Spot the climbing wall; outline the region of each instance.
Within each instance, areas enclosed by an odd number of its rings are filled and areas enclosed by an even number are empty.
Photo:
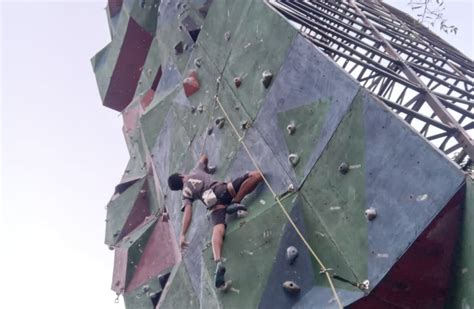
[[[459,231],[457,225],[463,213],[465,190],[465,178],[460,169],[303,37],[281,16],[260,0],[109,1],[107,10],[112,41],[91,60],[104,106],[122,112],[123,131],[130,155],[130,159],[107,207],[105,242],[116,255],[111,289],[123,297],[128,308],[338,308],[338,303],[355,308],[442,308],[446,302]],[[249,215],[242,219],[228,216],[223,256],[226,260],[227,278],[233,281],[232,289],[226,293],[215,290],[213,279],[215,266],[210,245],[211,227],[201,202],[194,203],[192,223],[187,236],[190,246],[182,255],[177,246],[182,221],[181,194],[168,190],[167,179],[172,172],[188,173],[203,152],[208,155],[211,164],[217,166],[216,178],[228,181],[250,170],[261,169],[269,183],[261,185],[243,201],[249,208]],[[453,301],[471,304],[467,265],[471,250],[464,246],[460,259],[463,271],[457,273],[458,294],[452,294]],[[284,211],[299,230],[298,235]],[[283,288],[284,282],[298,288]]]

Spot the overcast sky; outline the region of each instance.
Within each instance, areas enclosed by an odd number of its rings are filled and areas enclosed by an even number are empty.
[[[121,119],[116,111],[102,107],[89,59],[111,40],[104,8],[107,1],[1,1],[0,79],[1,121],[0,186],[1,190],[0,227],[2,248],[0,252],[0,308],[46,308],[50,309],[123,308],[123,300],[119,306],[114,304],[115,294],[110,290],[114,254],[103,244],[105,228],[105,206],[128,161],[127,149],[121,132]],[[442,36],[472,59],[474,50],[473,29],[473,4],[470,0],[458,1],[448,1],[446,16],[459,27],[458,36]],[[388,1],[404,9],[408,1]]]

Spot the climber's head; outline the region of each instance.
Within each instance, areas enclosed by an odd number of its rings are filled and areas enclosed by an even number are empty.
[[[168,185],[171,190],[175,191],[182,190],[183,186],[183,180],[184,176],[182,174],[178,173],[173,173],[175,174],[170,175],[168,179]]]

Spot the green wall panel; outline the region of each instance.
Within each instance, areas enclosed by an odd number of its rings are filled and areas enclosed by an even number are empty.
[[[202,263],[202,270],[201,272],[202,280],[200,300],[200,309],[213,309],[222,308],[222,304],[219,301],[218,297],[217,292],[214,287],[213,277],[208,272],[204,263]]]
[[[321,220],[327,231],[344,257],[359,282],[366,280],[368,275],[367,263],[368,245],[368,224],[364,214],[366,208],[364,167],[361,165],[364,161],[364,131],[362,113],[363,103],[358,95],[336,131],[322,155],[305,181],[302,191],[312,210]],[[338,167],[343,161],[354,167],[348,173],[344,175],[339,172]]]
[[[115,35],[110,43],[102,50],[93,57],[91,61],[94,69],[99,90],[102,100],[105,98],[113,72],[114,72],[116,63],[119,56],[125,35],[128,27],[129,19],[129,15],[121,12],[118,18],[117,25],[115,29]]]
[[[139,194],[145,182],[145,178],[140,180],[135,183],[116,198],[109,203],[107,207],[106,236],[105,243],[110,245],[115,244],[120,233],[127,219],[129,214],[132,209]],[[112,236],[116,233],[116,237]]]
[[[161,286],[158,277],[152,279],[144,285],[139,287],[133,291],[124,295],[124,301],[127,308],[140,309],[155,309],[155,306],[153,306],[152,298],[151,297],[153,293],[161,293]]]
[[[127,262],[126,281],[127,286],[131,280],[141,258],[149,238],[154,230],[154,226],[158,223],[156,219],[145,224],[141,227],[134,231],[123,239],[119,247],[128,248]]]
[[[220,72],[223,70],[232,47],[230,43],[232,40],[232,34],[234,34],[240,23],[244,21],[253,0],[243,0],[239,1],[231,0],[220,0],[218,1],[214,1],[209,11],[197,42],[200,47],[204,48],[209,57],[214,63]],[[229,41],[226,40],[225,35],[226,32],[230,32],[231,36]]]
[[[224,308],[256,308],[259,303],[272,267],[273,260],[279,245],[283,232],[283,227],[287,220],[282,211],[277,205],[266,210],[262,215],[246,220],[244,224],[238,224],[238,228],[230,230],[226,233],[223,250],[223,256],[226,260],[225,265],[227,269],[226,276],[226,280],[232,280],[234,288],[240,292],[231,291],[224,293],[218,292],[218,297]],[[203,258],[206,264],[209,277],[213,279],[213,275],[215,268],[215,264],[212,259],[212,248],[210,247],[204,250]],[[295,199],[287,199],[284,203],[285,209],[290,212],[294,204]]]
[[[151,88],[152,84],[161,65],[161,63],[159,55],[158,42],[156,38],[154,38],[150,47],[147,57],[143,66],[140,78],[137,87],[135,91],[135,96],[144,92]]]
[[[130,151],[130,158],[128,162],[122,178],[121,182],[125,182],[133,179],[140,178],[144,177],[146,173],[146,168],[144,159],[139,151],[140,147],[137,143],[131,146]]]
[[[164,207],[165,202],[164,201],[163,193],[161,192],[161,188],[158,188],[159,192],[157,192],[157,189],[155,181],[153,177],[153,175],[147,175],[147,181],[148,197],[150,208],[150,213],[153,214],[161,213]]]
[[[174,97],[176,92],[172,92],[169,96],[160,101],[154,101],[148,108],[146,112],[142,115],[140,119],[141,127],[146,144],[149,150],[153,149],[157,138],[168,114],[168,111],[172,104],[172,101]]]
[[[285,59],[290,46],[297,34],[297,30],[270,8],[262,0],[254,0],[246,14],[239,25],[238,29],[233,29],[230,41],[231,45],[231,52],[224,71],[224,77],[229,83],[233,85],[233,78],[237,76],[241,77],[242,83],[239,88],[233,88],[236,96],[241,101],[249,115],[254,119],[258,112],[268,91],[261,82],[263,71],[268,70],[273,73],[273,80],[276,77]]]
[[[158,25],[156,33],[156,37],[158,41],[158,47],[160,58],[160,63],[165,63],[169,59],[177,65],[179,71],[183,73],[190,54],[189,49],[194,43],[187,31],[179,31],[180,24],[178,17],[179,12],[177,10],[175,1],[169,1],[166,3],[162,3],[160,9],[160,15],[158,18]],[[183,44],[188,46],[184,52],[176,55],[174,47],[180,40]]]
[[[306,196],[302,195],[302,206],[304,220],[306,229],[306,233],[305,237],[311,247],[321,260],[326,268],[330,268],[335,273],[342,277],[355,282],[358,279],[353,275],[355,274],[338,248],[334,238],[333,238],[320,215],[315,211],[313,203],[309,201]],[[329,287],[329,284],[325,275],[319,274],[321,267],[313,257],[312,260],[315,273],[315,281],[317,286]],[[337,280],[332,280],[337,289],[355,290],[357,289],[348,284]]]
[[[124,1],[121,13],[125,13],[130,15],[141,27],[153,35],[154,35],[156,29],[158,14],[158,7],[161,1],[159,0],[141,0],[139,1]]]
[[[199,300],[195,294],[191,284],[190,279],[187,273],[186,268],[184,263],[180,263],[172,272],[165,288],[162,296],[163,298],[158,305],[160,309],[167,309],[186,308],[188,309],[199,308]]]
[[[301,182],[305,174],[305,167],[312,152],[319,139],[322,128],[325,122],[326,114],[330,104],[329,99],[289,110],[278,114],[278,121],[280,129],[283,133],[289,152],[299,155],[299,163],[294,167],[295,173],[298,178],[299,182]],[[288,134],[287,127],[290,123],[295,125],[296,130],[292,135]]]

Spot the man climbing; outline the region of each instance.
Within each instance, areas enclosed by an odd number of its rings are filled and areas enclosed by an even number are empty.
[[[237,213],[242,215],[246,214],[247,208],[241,202],[244,197],[253,191],[263,178],[259,171],[254,171],[248,172],[228,183],[214,180],[211,174],[215,173],[215,167],[211,169],[208,165],[208,158],[204,155],[199,160],[196,167],[186,175],[178,173],[175,173],[169,176],[168,181],[169,188],[174,191],[182,190],[182,194],[183,204],[181,209],[184,213],[180,238],[180,245],[181,249],[185,249],[188,244],[185,239],[186,234],[190,225],[192,216],[192,205],[195,200],[201,200],[210,212],[211,222],[213,226],[212,231],[212,245],[214,260],[217,263],[215,275],[215,285],[217,289],[225,290],[230,287],[230,283],[225,281],[224,276],[226,270],[222,262],[222,249],[226,225],[225,220],[226,213],[231,214]]]

